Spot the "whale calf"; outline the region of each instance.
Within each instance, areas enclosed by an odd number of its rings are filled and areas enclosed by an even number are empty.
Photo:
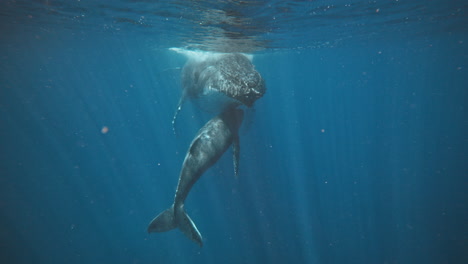
[[[256,101],[264,95],[266,91],[265,82],[260,74],[255,68],[251,61],[253,56],[239,53],[218,53],[195,51],[190,51],[174,48],[170,49],[185,55],[188,59],[182,70],[181,78],[182,88],[182,95],[180,99],[172,123],[175,128],[176,117],[182,108],[184,101],[191,100],[199,108],[207,112],[217,114],[229,108],[243,105],[247,107],[252,107]]]
[[[243,110],[232,108],[226,110],[217,116],[208,121],[199,131],[191,143],[185,157],[179,177],[179,180],[172,206],[161,213],[152,220],[148,227],[148,232],[163,232],[178,228],[189,238],[201,247],[203,244],[201,235],[194,223],[184,210],[184,203],[192,187],[207,169],[214,165],[230,146],[231,144],[233,148],[234,164],[234,170],[236,175],[238,174],[239,154],[239,140],[238,131],[243,119]]]

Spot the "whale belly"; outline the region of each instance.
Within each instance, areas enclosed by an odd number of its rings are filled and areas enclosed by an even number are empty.
[[[230,107],[234,107],[242,104],[241,102],[233,98],[228,96],[224,93],[214,89],[207,88],[203,88],[203,92],[193,99],[193,101],[196,105],[196,106],[205,111],[211,113],[219,113]]]

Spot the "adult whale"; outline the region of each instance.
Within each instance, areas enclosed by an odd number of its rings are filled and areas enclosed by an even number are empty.
[[[234,169],[236,176],[238,172],[239,150],[239,140],[238,131],[243,119],[243,110],[230,108],[207,122],[198,132],[196,136],[191,143],[184,160],[180,174],[173,204],[170,208],[162,212],[152,220],[148,227],[148,232],[163,232],[171,230],[177,227],[188,237],[195,242],[201,247],[203,243],[201,235],[196,226],[184,210],[184,203],[192,187],[205,171],[215,164],[228,148],[231,144],[233,147],[234,165]]]
[[[251,62],[253,56],[239,53],[219,53],[195,51],[189,51],[172,47],[172,50],[187,56],[188,60],[182,70],[181,78],[182,86],[182,95],[173,119],[173,125],[175,126],[176,119],[178,114],[182,108],[183,103],[188,99],[194,102],[196,106],[210,113],[219,113],[228,108],[244,105],[248,107],[252,107],[255,101],[262,97],[265,93],[266,89],[264,80]]]

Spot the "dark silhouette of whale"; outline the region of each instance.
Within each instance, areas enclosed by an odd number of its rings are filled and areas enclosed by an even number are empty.
[[[203,243],[201,235],[196,226],[184,210],[184,202],[193,186],[206,170],[216,163],[231,144],[233,147],[234,165],[234,169],[236,176],[238,174],[239,154],[240,149],[238,131],[243,119],[243,110],[232,108],[227,109],[219,115],[208,121],[199,131],[191,143],[184,160],[180,174],[173,205],[168,209],[164,211],[152,220],[148,227],[148,232],[164,232],[178,227],[185,235],[195,242],[201,247]]]
[[[262,97],[266,91],[265,83],[261,75],[257,72],[248,55],[237,53],[222,53],[200,52],[188,51],[174,48],[173,50],[187,56],[188,60],[182,70],[181,80],[182,84],[182,94],[172,122],[175,128],[176,117],[182,108],[183,103],[188,99],[195,103],[196,106],[205,111],[217,114],[228,108],[244,105],[248,107],[252,107],[255,101]]]

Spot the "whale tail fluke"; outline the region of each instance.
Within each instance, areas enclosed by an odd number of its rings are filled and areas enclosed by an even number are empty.
[[[165,232],[173,229],[177,227],[175,220],[174,213],[174,208],[172,205],[170,208],[164,211],[154,218],[151,222],[148,227],[148,233],[157,232]]]
[[[203,244],[201,235],[196,226],[191,219],[186,213],[182,205],[177,207],[171,206],[170,208],[164,211],[154,218],[151,222],[148,227],[148,233],[157,232],[165,232],[173,229],[177,227],[189,238],[196,243],[197,243],[201,248]]]

